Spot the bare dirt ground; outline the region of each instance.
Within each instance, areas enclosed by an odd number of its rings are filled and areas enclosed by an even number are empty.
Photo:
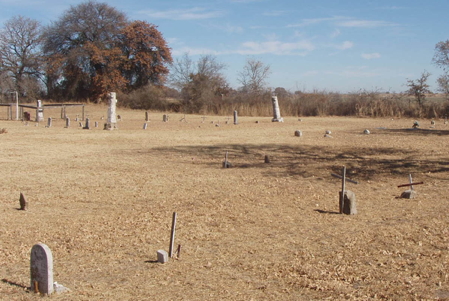
[[[421,120],[421,130],[411,130],[413,119],[313,118],[286,117],[284,123],[272,123],[270,117],[239,117],[239,125],[226,124],[227,118],[208,116],[203,123],[200,115],[186,115],[187,122],[179,121],[184,115],[171,113],[169,123],[162,122],[162,113],[151,113],[147,130],[142,130],[145,112],[117,109],[123,120],[118,123],[119,131],[102,130],[107,107],[88,105],[85,110],[91,119],[92,128],[84,131],[74,120],[76,112],[68,113],[72,120],[71,128],[65,128],[63,119],[54,119],[51,128],[45,128],[47,122],[23,124],[19,121],[0,121],[0,128],[6,128],[8,133],[0,134],[1,163],[0,222],[0,300],[41,300],[39,296],[27,290],[30,280],[29,263],[31,246],[40,242],[50,246],[54,260],[54,280],[72,290],[68,293],[50,296],[54,300],[345,300],[387,299],[392,300],[449,299],[449,228],[447,187],[449,179],[449,127],[437,119],[435,129],[430,129],[430,120]],[[338,194],[342,183],[330,173],[339,173],[344,165],[349,176],[360,184],[347,183],[347,188],[356,194],[358,215],[339,215]],[[175,246],[182,244],[180,257],[165,264],[156,263],[158,249],[168,250],[172,213],[178,214]],[[407,182],[409,174],[425,184],[414,187],[418,193],[416,200],[397,198],[405,189],[396,186]],[[20,191],[29,201],[28,211],[18,211]],[[223,169],[222,164],[226,150],[233,168]],[[45,117],[59,117],[60,111],[47,111]],[[323,138],[325,130],[331,130],[333,138]],[[294,137],[294,130],[303,130],[303,137]],[[363,135],[363,129],[370,129],[371,135]],[[271,163],[264,163],[265,154],[269,156]],[[101,124],[99,128],[92,127],[96,120]]]

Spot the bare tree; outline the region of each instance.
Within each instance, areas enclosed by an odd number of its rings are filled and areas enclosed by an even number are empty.
[[[438,90],[445,93],[446,97],[449,97],[449,40],[443,41],[436,44],[435,49],[435,53],[433,59],[433,63],[439,67],[443,69],[444,74],[438,77],[437,82],[438,86]]]
[[[407,79],[407,83],[406,84],[409,89],[405,92],[409,95],[415,97],[415,99],[419,106],[421,108],[425,100],[427,94],[433,93],[429,90],[429,86],[427,83],[428,78],[431,74],[427,71],[423,71],[420,78],[419,78],[415,80]]]
[[[6,22],[4,27],[0,32],[0,70],[3,74],[3,76],[7,76],[11,78],[14,85],[13,89],[22,95],[37,93],[40,88],[38,81],[42,73],[43,59],[41,49],[42,44],[41,27],[40,22],[21,16],[15,16]]]
[[[439,91],[445,94],[446,98],[449,98],[449,74],[446,74],[439,76],[437,80],[438,87],[438,91]]]
[[[266,65],[262,62],[253,58],[247,59],[247,60],[242,72],[238,72],[238,79],[239,83],[243,86],[243,91],[251,93],[259,93],[263,92],[266,88],[267,83],[266,81],[271,73],[270,66]]]
[[[184,55],[180,58],[175,60],[170,66],[169,80],[169,84],[180,91],[189,83],[190,79],[190,75],[194,73],[194,62],[190,57],[188,53],[184,53]]]
[[[436,44],[435,49],[435,53],[433,59],[433,63],[444,70],[445,72],[449,71],[449,40],[445,41],[443,41]]]
[[[223,74],[223,70],[227,67],[218,61],[215,56],[209,55],[200,56],[197,62],[193,62],[187,53],[182,58],[176,61],[171,67],[170,80],[170,84],[181,91],[184,107],[191,112],[199,112],[202,110],[211,111],[227,92],[229,90],[229,86]]]

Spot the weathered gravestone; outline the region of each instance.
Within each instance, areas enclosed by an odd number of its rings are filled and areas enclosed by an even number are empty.
[[[52,117],[48,118],[47,126],[48,128],[52,126],[52,118],[50,118]]]
[[[296,137],[301,137],[302,135],[302,131],[298,130],[296,130],[294,134]]]
[[[277,96],[272,96],[273,113],[273,117],[272,122],[282,122],[284,121],[280,114],[280,112],[278,100]]]
[[[20,210],[22,210],[26,211],[28,206],[28,203],[24,195],[22,194],[24,193],[20,193],[19,203],[20,205]]]
[[[342,214],[353,215],[357,214],[356,203],[356,198],[355,193],[349,190],[345,190],[345,195],[344,193],[342,208],[340,209]],[[340,191],[340,198],[342,198],[341,193]]]
[[[234,114],[234,125],[237,125],[238,123],[238,113],[235,109]]]
[[[117,101],[115,92],[112,92],[108,93],[108,99],[109,103],[108,112],[107,122],[105,125],[104,129],[107,130],[111,130],[118,129],[117,124],[116,111],[116,107]]]
[[[68,117],[66,117],[66,124],[65,128],[69,128],[70,126],[70,118]]]
[[[31,250],[30,263],[31,285],[31,289],[38,293],[50,295],[54,291],[53,282],[53,259],[51,250],[44,244],[40,243],[33,246]]]
[[[356,184],[359,182],[349,179],[346,178],[346,168],[347,167],[343,166],[342,175],[332,174],[332,176],[343,179],[342,180],[342,189],[339,193],[339,210],[340,214],[354,215],[357,214],[355,193],[349,190],[346,190],[346,181]]]
[[[423,184],[423,182],[419,182],[413,183],[412,175],[410,173],[409,178],[409,184],[406,184],[398,185],[398,189],[400,187],[407,187],[407,186],[411,189],[406,190],[401,194],[400,198],[413,199],[417,196],[417,192],[414,190],[414,186],[412,185],[418,185]]]
[[[226,151],[225,158],[225,159],[222,164],[222,167],[225,168],[231,168],[232,166],[232,165],[228,160],[228,151]]]
[[[85,129],[90,129],[90,119],[88,118],[86,118],[86,122],[84,127],[82,128]]]
[[[43,113],[43,109],[42,102],[41,100],[37,100],[36,113],[36,122],[40,122],[43,121],[44,116]]]
[[[169,257],[167,252],[164,250],[158,250],[157,253],[157,261],[160,263],[165,263],[167,262]]]

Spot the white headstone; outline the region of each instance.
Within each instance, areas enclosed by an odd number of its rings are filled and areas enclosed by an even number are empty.
[[[116,107],[117,101],[115,92],[110,92],[108,95],[109,106],[108,109],[108,114],[107,121],[105,129],[110,130],[117,129]]]
[[[43,121],[44,115],[43,117],[43,112],[42,101],[41,100],[37,100],[36,118],[36,122],[38,122]]]
[[[158,262],[162,263],[166,263],[167,262],[169,257],[167,252],[164,250],[158,250],[157,253],[157,258]]]
[[[50,295],[53,291],[53,259],[51,250],[44,244],[40,243],[33,246],[31,250],[30,262],[31,282],[31,290],[35,290],[36,287],[39,293],[44,294]]]
[[[282,122],[284,121],[282,117],[281,119],[279,105],[277,96],[272,96],[273,113],[273,117],[272,122]]]

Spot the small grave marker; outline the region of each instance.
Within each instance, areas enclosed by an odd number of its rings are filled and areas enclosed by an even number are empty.
[[[228,168],[232,167],[232,165],[228,160],[228,151],[226,151],[224,163],[223,161],[223,168]]]
[[[28,206],[28,203],[24,195],[22,194],[24,193],[20,193],[19,203],[20,205],[20,210],[22,210],[26,211]]]
[[[143,126],[143,129],[146,130],[147,128],[147,123],[145,122]]]
[[[149,114],[147,110],[145,113],[145,121],[148,122],[149,120]]]
[[[236,109],[234,112],[234,117],[233,115],[234,119],[234,125],[237,125],[238,123],[238,113]]]
[[[30,263],[31,284],[30,287],[36,292],[49,295],[54,291],[53,282],[53,259],[51,250],[44,244],[40,243],[33,246],[31,250]]]
[[[301,137],[302,135],[302,131],[298,130],[296,130],[294,134],[296,137]]]
[[[350,191],[351,190],[346,190],[346,181],[356,184],[359,182],[349,179],[346,178],[346,168],[347,167],[343,166],[342,175],[331,174],[332,176],[343,179],[342,180],[342,189],[340,193],[339,194],[339,210],[340,214],[344,214],[353,215],[357,214],[356,203],[356,198],[354,192]]]
[[[168,262],[168,257],[169,259],[168,253],[164,250],[158,250],[157,253],[157,261],[160,263],[164,263]]]
[[[70,126],[70,118],[68,117],[66,117],[66,123],[65,128],[69,128]]]
[[[269,156],[267,155],[265,155],[264,162],[266,163],[270,163],[271,162]]]
[[[86,122],[84,127],[82,128],[84,129],[88,129],[89,131],[90,127],[90,118],[86,118]]]
[[[168,122],[169,120],[169,116],[165,114],[163,116],[163,122]]]
[[[403,187],[410,187],[410,189],[406,190],[401,194],[400,198],[404,198],[411,199],[415,198],[417,194],[415,190],[414,189],[413,185],[417,185],[424,184],[423,182],[417,182],[413,183],[412,175],[410,173],[409,175],[409,183],[407,184],[402,184],[397,186],[398,188]]]

